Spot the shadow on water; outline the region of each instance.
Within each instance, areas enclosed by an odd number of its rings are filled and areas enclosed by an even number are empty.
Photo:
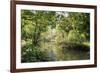
[[[63,54],[63,60],[83,60],[90,59],[90,47],[82,44],[74,43],[62,43],[61,46],[62,44],[61,48],[62,47],[61,49],[63,50],[61,50]]]

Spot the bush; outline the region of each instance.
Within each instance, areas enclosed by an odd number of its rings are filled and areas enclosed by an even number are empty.
[[[76,43],[81,43],[85,41],[86,39],[85,35],[80,33],[78,32],[80,31],[72,30],[71,30],[68,35],[68,41],[70,41]]]
[[[46,61],[50,61],[51,59],[49,57],[47,52],[42,50],[38,47],[36,47],[31,44],[30,45],[26,45],[26,47],[22,48],[21,58],[21,62],[39,62],[44,61],[42,62]]]

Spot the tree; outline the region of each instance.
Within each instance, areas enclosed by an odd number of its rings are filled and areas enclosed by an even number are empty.
[[[22,53],[23,61],[48,61],[52,60],[48,55],[49,51],[51,51],[52,51],[51,47],[49,46],[43,47],[43,43],[46,43],[46,45],[50,44],[50,41],[53,49],[55,48],[57,50],[62,54],[64,53],[60,50],[62,50],[63,45],[66,46],[70,45],[69,47],[74,49],[79,45],[80,45],[84,42],[88,41],[89,43],[90,35],[90,15],[89,13],[73,12],[57,11],[51,11],[35,10],[22,10],[21,13],[21,31]],[[72,46],[76,44],[78,45],[76,46]],[[68,47],[66,48],[65,46],[65,49],[69,49]],[[50,50],[48,51],[45,50],[48,49]],[[59,57],[60,57],[59,55],[58,60],[60,60]],[[57,51],[53,53],[57,53]],[[63,57],[66,58],[66,56]],[[42,49],[45,48],[44,50]],[[44,55],[44,59],[43,57]],[[57,57],[56,55],[55,57]]]

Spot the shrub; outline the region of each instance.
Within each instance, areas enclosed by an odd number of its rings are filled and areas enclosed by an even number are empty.
[[[43,50],[41,50],[41,48],[33,46],[32,44],[27,44],[29,45],[25,45],[27,46],[23,48],[22,49],[21,53],[22,51],[21,56],[21,62],[37,62],[46,61],[50,61],[51,59],[49,57],[47,52]]]
[[[75,30],[71,30],[68,35],[68,41],[70,41],[76,43],[81,43],[85,41],[86,39],[84,35],[84,34],[79,33],[79,31]]]

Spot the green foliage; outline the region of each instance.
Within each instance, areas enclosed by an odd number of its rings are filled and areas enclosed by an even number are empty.
[[[89,39],[90,35],[89,32],[90,34],[90,14],[88,13],[78,13],[74,12],[76,13],[72,12],[74,13],[69,13],[69,19],[68,19],[70,23],[71,24],[73,29],[76,30],[77,30],[81,33],[82,33],[86,36],[87,40],[91,40]]]
[[[85,35],[80,33],[78,32],[80,31],[75,30],[71,30],[68,35],[68,41],[71,41],[75,43],[81,43],[85,41],[86,39]]]
[[[49,61],[53,61],[58,60],[58,61],[62,60],[85,59],[89,59],[89,53],[88,55],[89,50],[90,36],[90,14],[88,13],[74,12],[56,11],[51,11],[33,10],[21,10],[21,61],[24,62],[34,62]],[[77,56],[74,56],[73,53],[77,54]],[[85,54],[87,56],[83,57],[81,57]],[[87,51],[86,49],[87,47]]]
[[[30,45],[25,45],[27,46],[23,48],[22,51],[22,57],[21,61],[24,62],[37,62],[46,61],[50,61],[51,59],[48,55],[48,53],[47,52],[42,50],[38,47],[33,47],[31,43]]]

